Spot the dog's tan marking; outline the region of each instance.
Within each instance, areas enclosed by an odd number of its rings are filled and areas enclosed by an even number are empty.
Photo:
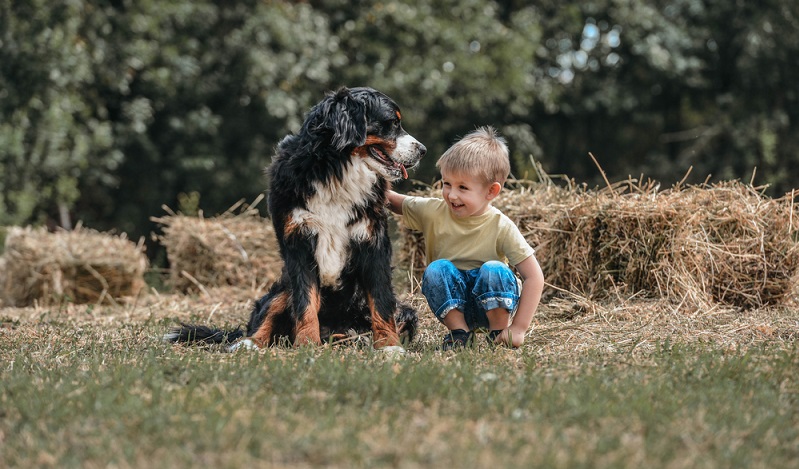
[[[298,232],[301,228],[301,225],[293,218],[295,217],[287,216],[284,225],[284,236],[287,237],[291,236]]]
[[[389,321],[385,321],[376,310],[373,297],[368,294],[368,304],[371,314],[373,337],[373,344],[374,348],[380,348],[394,346],[399,346],[401,342],[397,331],[395,322],[392,317]]]
[[[321,298],[318,290],[314,285],[309,292],[309,304],[302,317],[296,326],[295,338],[294,345],[312,344],[321,345],[320,330],[319,320],[318,316],[321,304]]]
[[[372,145],[379,145],[391,154],[396,147],[396,141],[384,139],[378,136],[372,135],[368,135],[364,144],[363,147],[366,147]]]
[[[252,335],[251,340],[259,347],[265,347],[271,345],[273,329],[274,318],[280,314],[286,311],[288,300],[288,294],[284,292],[277,295],[272,299],[263,321],[256,332]]]
[[[383,150],[388,152],[389,157],[394,151],[397,145],[396,141],[386,140],[374,135],[368,135],[364,144],[352,150],[352,154],[365,158],[369,157],[368,151],[368,147],[372,145],[379,145]]]

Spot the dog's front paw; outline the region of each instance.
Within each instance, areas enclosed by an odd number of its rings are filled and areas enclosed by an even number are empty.
[[[406,351],[403,347],[399,346],[387,346],[377,349],[377,350],[388,355],[404,355]]]
[[[229,346],[228,349],[229,352],[235,352],[242,349],[245,350],[253,350],[257,351],[261,348],[250,339],[243,339]]]

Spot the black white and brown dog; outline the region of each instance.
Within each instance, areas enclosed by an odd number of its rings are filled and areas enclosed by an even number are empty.
[[[284,264],[281,277],[254,306],[246,330],[226,330],[194,325],[183,325],[165,334],[164,339],[171,342],[234,343],[233,347],[265,347],[287,340],[295,345],[319,344],[341,335],[372,332],[373,347],[399,350],[402,339],[412,340],[418,321],[415,309],[398,302],[392,286],[391,249],[385,203],[389,182],[408,177],[407,168],[416,167],[427,148],[403,129],[399,106],[385,94],[370,88],[343,88],[328,95],[309,111],[298,134],[285,137],[279,144],[268,171],[269,183],[268,208]]]

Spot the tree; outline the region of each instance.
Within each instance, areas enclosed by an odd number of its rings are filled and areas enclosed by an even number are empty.
[[[459,137],[481,125],[495,125],[512,142],[514,172],[520,176],[531,170],[529,155],[540,156],[535,134],[529,122],[529,112],[538,102],[547,107],[554,99],[537,70],[536,53],[541,44],[541,31],[535,10],[526,7],[510,12],[504,11],[495,3],[482,0],[418,0],[409,2],[360,2],[348,9],[349,1],[313,1],[314,7],[330,18],[331,29],[347,55],[347,66],[334,70],[334,82],[369,85],[384,91],[397,101],[402,109],[406,128],[428,147],[428,156],[415,176],[429,183],[435,174],[434,164],[438,156]]]
[[[429,154],[413,177],[429,183],[436,178],[435,160],[454,140],[480,125],[494,125],[509,139],[514,176],[535,177],[531,156],[550,173],[563,173],[580,181],[601,184],[597,168],[587,155],[592,151],[612,180],[643,174],[668,184],[678,181],[692,165],[692,183],[712,174],[716,179],[747,178],[757,166],[759,182],[770,182],[776,195],[797,185],[792,168],[799,164],[799,91],[793,82],[799,67],[799,4],[791,0],[766,0],[757,4],[716,0],[588,0],[583,2],[458,0],[265,2],[258,0],[157,2],[124,0],[53,2],[0,0],[0,223],[69,225],[78,219],[97,229],[115,228],[136,237],[154,230],[148,218],[161,213],[161,204],[177,207],[179,194],[198,193],[201,199],[185,197],[207,213],[220,213],[241,198],[252,200],[266,188],[262,173],[281,137],[298,129],[305,112],[327,92],[342,86],[371,86],[386,92],[401,105],[406,128],[428,147]]]
[[[179,192],[198,191],[212,209],[223,210],[241,198],[253,199],[266,187],[261,171],[268,164],[274,144],[286,133],[299,127],[304,111],[328,89],[329,68],[342,62],[335,43],[326,32],[326,20],[307,5],[253,1],[219,2],[158,2],[132,1],[50,3],[38,1],[28,3],[4,1],[0,6],[2,47],[1,97],[0,155],[2,223],[28,223],[53,219],[56,206],[101,229],[116,228],[136,236],[150,232],[149,217],[160,212],[161,204],[173,205]]]
[[[606,0],[579,3],[564,9],[559,2],[542,2],[538,5],[546,27],[546,67],[559,83],[559,99],[555,109],[538,109],[530,117],[540,123],[539,134],[554,137],[540,140],[548,161],[555,162],[555,169],[584,180],[598,174],[585,155],[594,150],[608,173],[618,178],[641,173],[666,182],[677,181],[692,166],[694,183],[712,175],[718,179],[747,178],[757,166],[763,182],[771,183],[776,194],[789,190],[796,183],[787,172],[797,159],[797,92],[789,77],[797,72],[797,32],[798,4],[784,0],[755,4],[714,0]]]
[[[62,225],[71,225],[69,211],[80,197],[79,185],[102,185],[112,183],[111,171],[116,168],[122,156],[114,147],[112,123],[103,118],[97,104],[86,97],[86,91],[93,85],[92,54],[80,35],[82,7],[73,3],[62,3],[52,6],[47,2],[35,0],[30,2],[0,2],[0,108],[3,118],[0,122],[0,222],[6,224],[44,221],[49,217],[60,221]]]

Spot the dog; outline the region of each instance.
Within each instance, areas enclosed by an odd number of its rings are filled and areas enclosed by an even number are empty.
[[[371,331],[373,346],[378,349],[401,350],[402,339],[411,342],[418,324],[417,312],[411,307],[398,302],[392,286],[391,248],[386,207],[386,193],[392,181],[408,178],[408,170],[416,167],[426,152],[426,147],[403,129],[400,108],[390,97],[372,88],[360,87],[331,92],[308,112],[299,132],[285,137],[279,144],[267,172],[269,181],[268,209],[284,264],[280,278],[272,285],[267,294],[255,302],[246,330],[225,330],[204,326],[184,324],[163,336],[167,342],[193,342],[231,344],[231,350],[240,347],[261,348],[287,341],[294,345],[315,344]]]

